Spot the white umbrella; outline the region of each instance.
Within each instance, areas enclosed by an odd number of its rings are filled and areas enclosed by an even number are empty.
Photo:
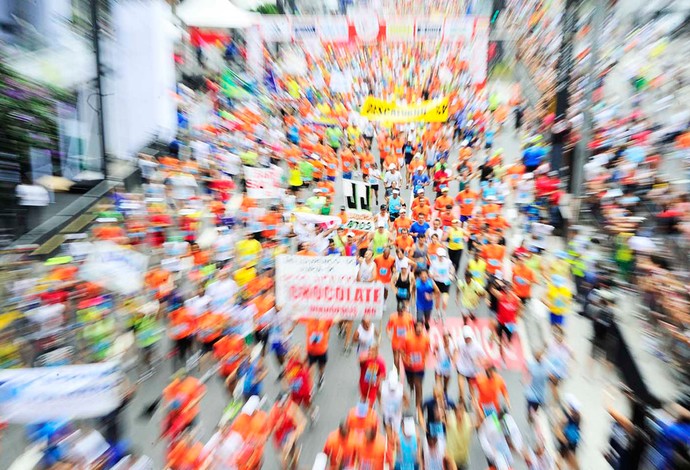
[[[645,252],[651,252],[657,249],[656,245],[653,240],[647,237],[634,236],[629,239],[628,244],[630,248],[636,251]]]

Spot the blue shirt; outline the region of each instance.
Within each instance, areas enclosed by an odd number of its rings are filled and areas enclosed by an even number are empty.
[[[402,201],[400,197],[395,198],[391,197],[389,200],[389,212],[393,214],[397,214],[400,212]]]
[[[420,224],[416,221],[411,225],[410,230],[410,234],[416,239],[419,235],[424,236],[431,226],[426,222],[422,224]]]
[[[548,369],[543,362],[532,361],[528,365],[528,369],[531,376],[531,380],[525,393],[525,395],[528,401],[540,404],[545,404],[548,375]]]
[[[485,132],[485,139],[487,144],[492,145],[494,140],[494,136],[495,132],[490,130]]]
[[[429,178],[427,174],[426,173],[418,174],[414,173],[412,177],[412,182],[415,195],[418,189],[423,189],[423,185],[429,182]]]
[[[546,149],[542,147],[537,146],[529,147],[523,151],[523,158],[525,166],[538,166],[546,153]]]
[[[420,277],[416,281],[416,305],[418,310],[425,311],[430,311],[433,307],[433,296],[428,300],[426,294],[433,294],[434,290],[434,281],[429,277],[425,283]]]
[[[654,468],[671,470],[672,459],[675,446],[690,446],[690,424],[686,423],[680,423],[676,422],[671,424],[661,426],[659,437],[655,446],[659,453],[659,459]]]

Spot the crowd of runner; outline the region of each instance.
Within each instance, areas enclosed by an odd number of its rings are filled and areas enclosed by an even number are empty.
[[[575,236],[566,251],[553,250],[548,238],[559,222],[556,211],[563,192],[545,160],[548,149],[537,134],[523,138],[524,156],[506,155],[493,144],[498,134],[512,131],[507,115],[519,99],[500,102],[481,84],[473,84],[465,62],[438,48],[411,45],[328,50],[323,58],[310,58],[307,77],[280,76],[271,103],[229,105],[221,94],[212,94],[216,108],[233,117],[214,123],[171,145],[170,154],[159,158],[141,156],[143,194],[115,190],[112,207],[105,207],[87,239],[91,242],[109,242],[153,255],[141,289],[126,295],[112,293],[109,285],[80,282],[85,256],[75,243],[69,255],[52,259],[39,282],[16,283],[13,293],[21,310],[31,298],[32,329],[77,324],[77,348],[68,349],[63,363],[94,362],[119,356],[117,337],[123,331],[133,332],[140,381],[148,380],[168,357],[175,375],[148,412],[162,413],[160,437],[166,444],[166,468],[181,470],[204,468],[298,468],[302,439],[323,439],[322,466],[334,469],[470,469],[470,446],[476,434],[486,459],[471,468],[509,469],[522,460],[531,469],[576,468],[581,426],[580,401],[559,389],[573,357],[563,332],[577,303],[595,305],[594,350],[604,350],[613,301],[604,284],[588,285],[583,272],[596,270],[596,260],[585,256],[588,240]],[[287,253],[305,256],[341,256],[357,258],[359,283],[382,283],[387,302],[381,319],[295,318],[288,307],[275,303],[275,257]],[[517,347],[519,317],[538,302],[547,308],[554,338],[524,365],[524,396],[510,395],[502,376],[507,360],[504,352]],[[369,94],[410,103],[448,97],[450,120],[442,123],[384,123],[363,119],[356,111]],[[315,398],[330,372],[359,382],[359,397],[348,397],[353,406],[329,435],[308,434],[320,414]],[[202,443],[193,431],[204,402],[207,379],[221,375],[230,401],[211,440]],[[363,181],[370,190],[372,231],[349,229],[350,207],[338,207],[341,180]],[[274,168],[281,175],[282,195],[269,203],[248,196],[247,168]],[[50,443],[43,459],[49,469],[71,462],[68,424],[37,430]],[[116,414],[109,417],[103,437],[112,446],[98,458],[107,469],[128,453],[116,445],[123,437]],[[316,72],[327,84],[330,72],[347,67],[355,71],[352,94],[337,94],[317,85]],[[488,317],[499,356],[488,355],[478,334],[478,322]],[[11,341],[2,358],[12,365],[27,363],[26,344]],[[353,355],[352,370],[329,371],[329,355]],[[510,413],[518,406],[527,409],[530,429],[520,428]],[[266,380],[281,381],[279,397],[266,396]],[[264,462],[264,448],[273,445],[281,462]],[[269,377],[268,360],[279,364],[279,376]],[[297,342],[292,330],[304,327],[306,342]],[[446,326],[453,319],[460,322],[459,336]],[[338,335],[343,348],[334,351],[331,335]],[[390,347],[394,361],[386,361],[381,351]],[[46,341],[60,342],[61,335],[45,334]],[[424,387],[426,374],[434,376],[432,387]],[[340,221],[334,224],[320,223],[331,215]],[[431,329],[440,331],[440,340],[433,341]],[[542,428],[544,409],[551,425]],[[586,295],[597,286],[600,296]],[[23,274],[33,282],[37,274]]]

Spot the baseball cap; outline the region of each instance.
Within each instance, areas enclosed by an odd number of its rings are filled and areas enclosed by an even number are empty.
[[[377,227],[378,228],[385,228],[385,223],[383,222],[378,222]]]
[[[440,188],[442,192],[448,192],[448,187],[446,186],[441,186],[441,188]]]
[[[417,190],[417,194],[423,194],[424,192],[425,191],[421,188]]]
[[[474,339],[474,334],[471,327],[466,325],[466,326],[463,327],[462,332],[464,338],[467,338]]]
[[[395,169],[396,165],[395,167],[395,164],[391,163],[388,168],[391,170]]]
[[[442,248],[439,248],[437,251],[437,255],[440,257],[446,256],[446,250]]]
[[[397,194],[401,193],[400,192],[398,189],[394,189],[393,188],[392,193]]]
[[[452,222],[454,224],[460,223],[460,220],[458,219],[453,219]]]
[[[353,237],[356,235],[352,232],[348,232],[346,236],[349,238],[349,237]]]

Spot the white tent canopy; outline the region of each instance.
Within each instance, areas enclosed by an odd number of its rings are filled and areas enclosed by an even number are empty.
[[[206,28],[244,28],[258,23],[260,15],[254,14],[237,7],[228,0],[186,0],[177,8],[177,16],[188,26]]]

